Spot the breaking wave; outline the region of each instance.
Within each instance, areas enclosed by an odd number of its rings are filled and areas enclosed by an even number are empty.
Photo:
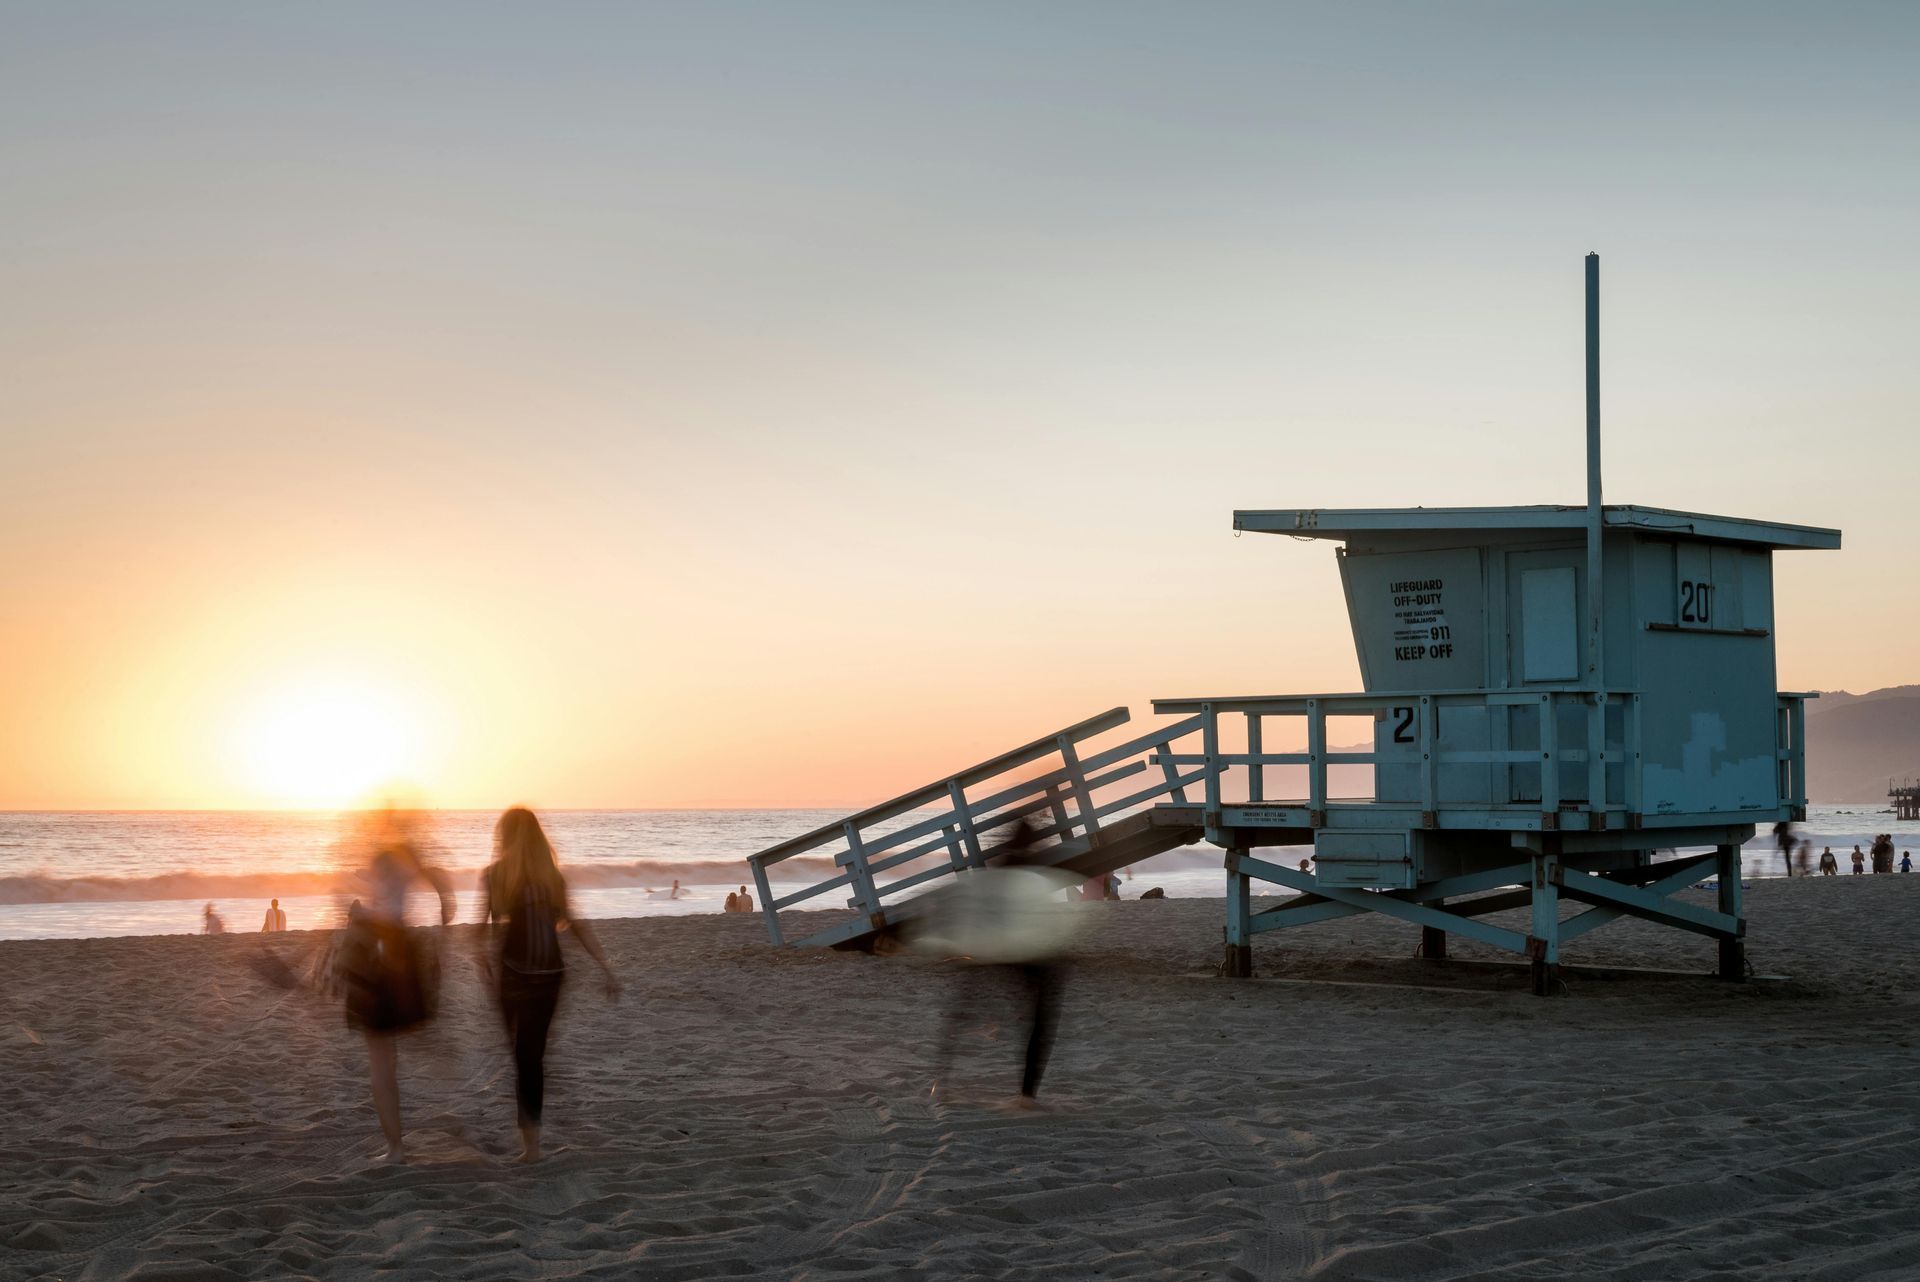
[[[135,877],[58,875],[45,871],[0,876],[0,905],[126,902],[162,900],[219,900],[285,898],[357,894],[355,881],[337,871],[308,869],[274,872],[227,873],[174,872]],[[563,866],[570,885],[578,889],[627,888],[667,889],[675,878],[688,886],[753,884],[745,859],[707,859],[703,858],[568,863]],[[784,885],[811,884],[835,875],[838,870],[830,859],[804,856],[780,862],[770,871],[773,882]],[[1207,846],[1169,852],[1144,863],[1142,870],[1188,870],[1219,866],[1220,853]],[[934,857],[892,868],[876,877],[883,884],[939,862]],[[480,868],[449,868],[457,891],[475,889]]]
[[[330,869],[249,873],[209,873],[177,872],[134,877],[90,876],[59,876],[44,871],[0,877],[0,905],[145,901],[291,898],[356,893],[352,879]],[[688,885],[752,884],[745,860],[642,860],[629,862],[567,864],[564,869],[570,885],[577,888],[667,888],[675,878]],[[813,881],[833,874],[831,861],[797,858],[778,865],[776,881]],[[457,890],[475,887],[479,868],[449,869]]]

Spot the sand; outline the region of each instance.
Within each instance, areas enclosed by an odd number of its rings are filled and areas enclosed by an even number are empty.
[[[926,1050],[950,976],[922,960],[771,950],[755,917],[605,922],[601,934],[631,986],[611,1007],[577,969],[551,1062],[547,1161],[514,1166],[510,1074],[492,1016],[465,965],[454,967],[445,1016],[400,1053],[412,1163],[381,1167],[361,1048],[333,1006],[266,988],[243,964],[260,937],[126,939],[0,944],[1,1275],[9,1278],[526,1277],[718,1278],[1905,1278],[1920,1276],[1920,1110],[1913,1041],[1920,1018],[1920,876],[1757,882],[1749,896],[1754,968],[1791,978],[1736,987],[1702,979],[1570,976],[1566,997],[1533,999],[1519,972],[1411,960],[1415,931],[1383,922],[1331,924],[1259,939],[1256,981],[1214,979],[1222,912],[1218,900],[1092,905],[1098,927],[1076,968],[1041,1115],[1000,1108],[1016,1079],[1013,1040],[971,1039],[950,1095],[929,1098]],[[1710,941],[1623,923],[1581,939],[1569,961],[1707,970]],[[1493,956],[1456,941],[1459,958]]]

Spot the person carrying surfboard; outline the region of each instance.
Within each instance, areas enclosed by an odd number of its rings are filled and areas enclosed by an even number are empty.
[[[1078,884],[1076,876],[1046,866],[1036,854],[1034,832],[1023,820],[989,858],[988,866],[965,872],[931,904],[907,939],[916,950],[956,959],[961,965],[935,1047],[933,1094],[938,1094],[951,1067],[956,1038],[967,1024],[982,1022],[997,993],[1011,988],[1027,1012],[1028,1029],[1017,1106],[1033,1108],[1055,1036],[1064,977],[1062,958],[1078,923],[1074,908],[1061,893]]]

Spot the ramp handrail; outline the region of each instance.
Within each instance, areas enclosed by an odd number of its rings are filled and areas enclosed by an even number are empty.
[[[748,861],[772,942],[784,944],[778,912],[844,886],[852,891],[845,905],[864,914],[876,929],[886,924],[886,899],[913,887],[981,865],[986,857],[982,838],[998,827],[1039,816],[1035,829],[1038,839],[1058,839],[1052,853],[1057,861],[1090,847],[1103,821],[1162,799],[1186,800],[1185,788],[1206,784],[1207,766],[1180,771],[1169,751],[1177,740],[1202,730],[1203,718],[1194,715],[1123,743],[1083,754],[1082,744],[1129,721],[1129,711],[1121,706],[1074,724],[927,785],[748,856]],[[830,853],[838,873],[776,899],[768,870],[788,859],[817,852]],[[1155,766],[1161,777],[1116,797],[1098,794]],[[882,884],[875,877],[942,852],[945,860]],[[935,812],[886,831],[874,832],[874,828],[930,808]],[[1052,756],[1058,764],[1026,777],[1007,778]],[[997,783],[985,796],[968,796],[968,790]]]

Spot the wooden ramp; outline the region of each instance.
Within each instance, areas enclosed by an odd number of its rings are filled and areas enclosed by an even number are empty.
[[[912,915],[915,891],[985,864],[996,831],[1024,818],[1044,844],[1036,853],[1040,861],[1091,879],[1202,838],[1197,809],[1177,812],[1190,822],[1162,822],[1150,808],[1163,801],[1188,806],[1187,789],[1204,785],[1211,767],[1176,765],[1174,744],[1201,729],[1202,717],[1191,717],[1108,747],[1093,742],[1130,720],[1127,708],[1114,708],[936,782],[748,857],[772,942],[786,944],[779,913],[803,904],[810,908],[846,907],[849,919],[795,941],[801,946],[868,947],[879,934]],[[776,898],[771,887],[782,862],[830,859],[832,870],[794,892]],[[808,903],[838,890],[844,900]]]

